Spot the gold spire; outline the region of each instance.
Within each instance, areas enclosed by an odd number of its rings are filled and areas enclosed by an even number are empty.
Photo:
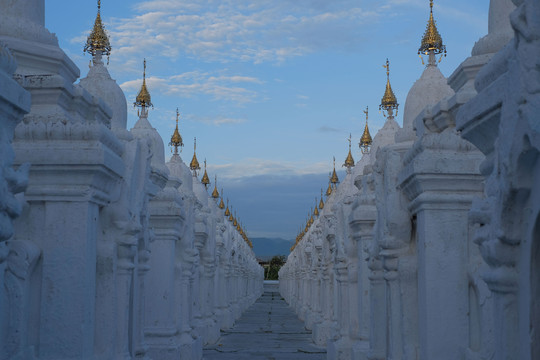
[[[178,147],[182,147],[184,146],[181,135],[180,134],[178,128],[179,114],[178,107],[176,110],[176,127],[170,141],[169,146],[173,146],[175,148],[174,153],[176,156],[178,153]]]
[[[224,209],[225,207],[225,205],[223,201],[223,189],[221,189],[221,196],[219,206],[220,209]]]
[[[227,204],[226,209],[224,214],[226,217],[231,215],[229,208],[229,201],[227,198]]]
[[[235,216],[233,218],[233,226],[234,226],[236,227],[238,223],[236,219],[236,210],[235,212]]]
[[[103,55],[109,56],[111,52],[111,47],[108,36],[103,25],[100,14],[101,1],[98,0],[98,10],[93,29],[87,39],[87,41],[84,47],[83,52],[87,52],[93,56],[95,56],[99,52]]]
[[[339,183],[339,181],[335,168],[335,158],[334,156],[333,163],[334,163],[333,168],[333,172],[330,179],[330,182],[335,185],[338,183]]]
[[[217,189],[217,174],[215,177],[215,185],[214,189],[212,193],[212,197],[215,199],[217,199],[219,197],[219,193]]]
[[[446,57],[446,47],[443,43],[442,37],[438,31],[433,15],[433,0],[430,0],[430,15],[426,29],[421,42],[421,45],[418,51],[418,55],[423,54],[428,55],[432,50],[434,55],[439,54],[444,54]]]
[[[143,109],[147,107],[153,107],[153,105],[151,101],[151,97],[146,85],[146,59],[144,59],[143,82],[141,88],[136,98],[136,101],[134,102],[134,106],[142,107]]]
[[[386,68],[387,76],[387,82],[385,92],[381,101],[381,104],[379,105],[379,109],[388,111],[390,115],[391,110],[396,110],[396,115],[399,104],[398,105],[396,97],[391,87],[389,79],[390,67],[388,58],[386,61],[386,65],[383,65],[384,68]],[[383,115],[386,116],[386,114]]]
[[[355,166],[355,162],[351,152],[351,142],[352,136],[350,133],[350,137],[347,139],[349,143],[349,149],[348,154],[343,165],[349,169]]]
[[[326,191],[326,195],[327,197],[331,195],[332,193],[332,187],[330,181],[328,187]]]
[[[207,188],[210,183],[210,181],[207,173],[206,166],[206,158],[204,161],[204,168],[205,168],[203,176],[201,180],[201,183]]]
[[[195,172],[198,170],[200,170],[200,166],[196,156],[196,136],[194,139],[194,154],[190,164],[190,169]]]
[[[234,221],[233,214],[232,216],[232,211],[229,211],[229,221],[232,221],[230,222]],[[232,205],[231,208],[232,210]]]
[[[321,187],[321,198],[319,204],[319,208],[321,211],[324,207],[323,194],[323,190]]]
[[[359,144],[362,154],[366,154],[369,153],[371,144],[372,144],[372,138],[369,131],[368,124],[368,108],[367,106],[364,112],[366,116],[366,122],[364,131]]]
[[[313,213],[313,215],[318,216],[319,216],[319,212],[317,204],[317,197],[315,197],[315,207]]]

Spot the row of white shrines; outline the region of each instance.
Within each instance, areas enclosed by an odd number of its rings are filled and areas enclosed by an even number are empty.
[[[305,226],[279,275],[281,294],[311,329],[315,343],[327,346],[328,359],[473,360],[538,360],[540,354],[540,0],[490,0],[489,33],[475,44],[471,56],[464,60],[447,80],[440,72],[433,58],[434,54],[445,52],[436,27],[430,32],[439,40],[422,52],[431,58],[422,75],[407,95],[402,129],[391,115],[398,102],[380,104],[387,110],[387,122],[373,139],[370,153],[364,155],[332,192],[317,217]]]
[[[163,141],[148,120],[149,95],[144,85],[136,101],[141,108],[140,119],[130,131],[126,130],[127,106],[124,94],[109,74],[101,59],[109,50],[99,14],[88,44],[93,56],[93,64],[87,77],[75,84],[80,71],[59,47],[56,37],[44,27],[44,0],[0,0],[0,359],[26,360],[111,359],[202,359],[202,345],[216,342],[222,329],[229,328],[245,309],[259,297],[262,291],[263,269],[259,266],[243,229],[224,215],[224,211],[176,153],[166,164]]]

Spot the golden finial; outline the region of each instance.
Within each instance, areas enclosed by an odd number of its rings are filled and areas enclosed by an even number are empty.
[[[196,156],[196,136],[194,139],[194,152],[193,157],[190,164],[190,169],[195,172],[194,173],[196,176],[196,171],[199,170],[200,170],[200,166]]]
[[[206,166],[206,158],[204,161],[204,172],[203,176],[201,180],[201,183],[207,188],[210,183],[210,181],[207,173]]]
[[[364,131],[359,144],[362,154],[366,154],[370,152],[370,147],[372,143],[372,138],[369,131],[368,124],[368,108],[367,106],[364,112],[366,116],[366,122]]]
[[[229,221],[232,221],[230,222],[234,221],[233,214],[232,216],[232,212],[231,210],[229,213]],[[231,209],[232,211],[232,206],[231,205]]]
[[[326,191],[326,196],[329,197],[332,193],[332,187],[330,181],[328,187]]]
[[[319,212],[317,204],[317,197],[315,197],[315,206],[313,214],[316,216],[319,216]]]
[[[233,213],[235,214],[233,218],[233,226],[234,226],[236,227],[238,223],[236,219],[236,211]]]
[[[223,187],[221,190],[221,194],[219,206],[220,209],[224,209],[225,207],[225,205],[223,201]]]
[[[111,52],[111,47],[108,36],[103,25],[100,14],[101,1],[98,0],[98,9],[93,29],[87,39],[87,41],[84,47],[83,52],[87,52],[94,57],[98,54],[107,56],[107,63],[109,63],[109,56]]]
[[[169,146],[173,146],[175,148],[174,153],[176,156],[178,153],[178,147],[182,147],[184,146],[181,135],[180,134],[178,128],[179,115],[179,111],[177,107],[176,112],[176,127],[170,141]]]
[[[433,0],[430,0],[430,15],[426,29],[421,42],[421,45],[418,51],[420,58],[422,54],[430,56],[429,63],[431,65],[435,65],[435,58],[431,56],[430,54],[434,55],[441,54],[447,55],[446,47],[443,43],[442,37],[438,31],[433,15]],[[442,59],[442,55],[439,61],[439,63]],[[423,64],[423,58],[422,61]]]
[[[151,101],[151,97],[146,85],[146,59],[144,59],[143,64],[143,83],[134,103],[135,108],[136,107],[141,107],[143,110],[143,114],[146,107],[153,107],[153,105]]]
[[[335,156],[333,159],[333,172],[331,176],[330,181],[335,186],[339,181],[335,168]]]
[[[389,116],[393,116],[392,115],[393,110],[396,110],[396,116],[397,114],[398,105],[396,97],[391,87],[389,79],[390,68],[390,64],[388,58],[386,61],[386,65],[383,65],[384,68],[386,68],[387,78],[387,82],[385,92],[379,106],[379,110],[383,110],[387,111]],[[386,118],[386,113],[385,115],[383,111],[383,113]]]
[[[225,213],[224,212],[225,217],[227,217],[231,215],[229,208],[229,199],[227,199],[227,203]]]
[[[217,189],[217,175],[215,175],[215,185],[214,189],[212,193],[212,197],[215,199],[217,199],[219,197],[219,193]]]
[[[324,207],[323,194],[323,190],[321,187],[321,198],[319,204],[319,208],[321,211]]]
[[[351,133],[348,139],[347,139],[349,143],[349,149],[348,154],[343,165],[341,165],[347,167],[347,169],[349,169],[355,166],[355,162],[351,152],[351,142],[352,136]]]

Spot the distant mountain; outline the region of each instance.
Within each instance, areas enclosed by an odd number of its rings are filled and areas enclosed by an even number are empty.
[[[264,260],[270,259],[272,257],[276,255],[283,255],[287,256],[290,252],[290,248],[291,248],[294,242],[293,240],[287,240],[280,238],[250,238],[253,244],[253,249],[257,258]]]

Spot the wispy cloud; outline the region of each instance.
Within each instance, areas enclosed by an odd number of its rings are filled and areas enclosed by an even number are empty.
[[[173,96],[191,97],[199,95],[206,95],[211,97],[216,100],[230,101],[241,104],[252,102],[257,98],[257,92],[239,85],[240,83],[259,84],[264,83],[257,78],[242,76],[217,76],[207,73],[195,71],[164,77],[151,76],[146,79],[150,91],[156,91],[166,95]],[[142,83],[142,78],[123,82],[120,86],[125,92],[134,93],[139,90]]]
[[[337,132],[342,132],[342,130],[327,126],[322,126],[318,128],[319,133],[320,132],[326,133]]]
[[[320,162],[308,164],[293,162],[287,162],[253,158],[248,158],[237,162],[218,165],[211,165],[208,167],[209,171],[216,173],[222,178],[229,179],[241,179],[245,177],[263,175],[288,176],[295,176],[313,174],[324,174],[328,172],[329,166],[328,162]]]

